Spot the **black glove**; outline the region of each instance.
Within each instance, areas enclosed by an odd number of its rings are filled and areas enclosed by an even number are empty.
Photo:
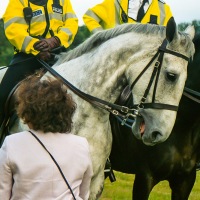
[[[38,58],[44,61],[49,61],[51,59],[51,55],[50,52],[46,51],[45,52],[41,52],[38,54],[37,55]]]
[[[58,37],[55,36],[47,39],[43,39],[39,41],[36,42],[33,46],[35,50],[44,52],[49,51],[50,51],[55,48],[60,46],[60,41]]]

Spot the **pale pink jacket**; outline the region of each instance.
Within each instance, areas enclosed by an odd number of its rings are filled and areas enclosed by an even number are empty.
[[[0,199],[3,200],[74,200],[66,184],[60,174],[56,166],[49,155],[32,135],[28,131],[17,133],[7,137],[6,138],[2,147],[0,150]],[[71,134],[51,133],[44,134],[44,133],[33,131],[39,138],[54,157],[60,166],[74,193],[77,200],[87,200],[89,196],[89,190],[92,174],[93,174],[88,142],[85,138]]]

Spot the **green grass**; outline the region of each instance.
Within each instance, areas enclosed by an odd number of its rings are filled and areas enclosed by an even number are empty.
[[[117,181],[112,183],[110,182],[109,178],[106,179],[102,196],[99,200],[131,200],[132,196],[132,188],[134,177],[134,175],[125,174],[118,172],[114,172],[116,177]],[[149,200],[170,200],[171,198],[171,191],[169,187],[169,185],[167,181],[163,181],[154,187],[149,198]],[[194,186],[189,198],[189,200],[199,200],[200,198],[200,172],[197,172],[197,178]]]

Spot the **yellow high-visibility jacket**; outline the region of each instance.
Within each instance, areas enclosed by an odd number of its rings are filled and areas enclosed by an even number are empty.
[[[100,30],[112,28],[123,23],[121,15],[122,11],[123,10],[119,7],[121,6],[128,17],[128,23],[137,23],[137,21],[133,19],[128,16],[128,6],[129,0],[104,0],[102,3],[98,4],[92,8],[88,9],[86,13],[83,16],[83,20],[88,29],[92,32],[96,32]],[[161,0],[152,0],[152,2],[149,7],[140,23],[152,23],[166,26],[168,21],[172,16],[172,14],[169,6]],[[154,22],[151,22],[152,16],[154,16]],[[155,23],[155,18],[157,19]]]
[[[23,52],[27,54],[31,54],[36,55],[40,52],[34,50],[33,46],[35,42],[40,40],[36,36],[42,36],[45,31],[47,25],[49,24],[49,28],[45,37],[48,38],[52,37],[52,33],[60,39],[62,45],[66,48],[70,46],[73,41],[78,29],[78,20],[73,10],[70,0],[60,0],[60,4],[63,10],[63,13],[58,9],[53,8],[52,3],[53,5],[53,0],[48,0],[47,6],[39,6],[34,4],[29,1],[33,16],[30,22],[30,26],[26,21],[24,17],[23,9],[28,7],[28,0],[10,0],[6,10],[3,16],[5,34],[10,43],[15,47],[18,52]]]

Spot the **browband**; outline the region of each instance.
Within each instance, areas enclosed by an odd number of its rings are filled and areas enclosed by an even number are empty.
[[[184,55],[174,51],[170,50],[166,48],[164,48],[161,46],[160,45],[159,50],[164,52],[167,53],[171,54],[186,60],[187,61],[191,60],[190,59],[190,58]]]

